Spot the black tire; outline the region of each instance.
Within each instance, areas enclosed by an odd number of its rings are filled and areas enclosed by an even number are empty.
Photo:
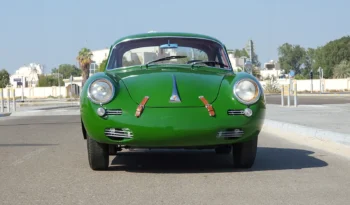
[[[215,148],[216,155],[217,154],[230,154],[230,153],[232,149],[233,148],[229,145],[225,146],[219,146]]]
[[[235,144],[234,143],[232,147],[233,159],[233,163],[235,168],[243,168],[248,169],[252,167],[255,161],[257,149],[258,140],[258,136],[257,136],[252,139],[252,140],[240,143]]]
[[[88,136],[87,137],[87,142],[88,156],[89,162],[91,169],[96,170],[106,170],[108,169],[109,161],[109,148],[107,144],[98,143],[98,142],[92,139]]]

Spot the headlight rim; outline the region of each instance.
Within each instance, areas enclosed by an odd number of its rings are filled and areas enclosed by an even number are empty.
[[[237,100],[242,103],[246,105],[251,105],[256,103],[260,98],[261,94],[261,90],[257,82],[252,79],[248,78],[244,78],[239,80],[234,84],[233,89],[233,93]],[[243,81],[248,81],[252,83],[252,84],[256,86],[257,92],[256,96],[254,100],[248,102],[243,100],[244,99],[242,99],[237,95],[236,90],[237,86]]]
[[[91,102],[92,102],[96,104],[101,105],[106,104],[112,101],[115,95],[115,88],[113,84],[109,79],[105,78],[100,78],[93,80],[89,85],[87,89],[87,96]],[[98,81],[101,81],[106,83],[110,86],[112,90],[112,94],[109,100],[104,102],[99,102],[94,100],[91,96],[90,89],[92,85],[96,82]]]

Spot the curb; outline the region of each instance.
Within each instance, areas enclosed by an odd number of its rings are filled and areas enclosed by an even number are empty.
[[[298,93],[297,96],[310,97],[350,97],[350,94],[304,94]],[[264,95],[269,96],[281,96],[281,94],[279,93],[267,93]],[[284,96],[287,97],[287,95]],[[295,95],[290,95],[293,96]]]
[[[17,112],[12,114],[12,116],[17,117],[31,117],[36,116],[34,117],[43,116],[58,116],[69,115],[73,116],[80,115],[80,111],[78,110],[68,112],[64,111],[55,112],[51,112],[51,110],[47,111],[43,110],[39,110],[40,111],[36,112],[37,110],[31,110],[33,111],[25,112],[27,111],[21,112]]]
[[[330,131],[322,129],[309,127],[295,124],[265,119],[264,123],[264,127],[266,127],[269,129],[280,130],[278,131],[286,132],[290,134],[302,135],[304,136],[313,138],[322,141],[331,141],[339,144],[343,144],[349,146],[350,146],[350,134],[346,134],[335,132]]]
[[[6,117],[11,115],[11,113],[0,113],[0,117]]]
[[[340,97],[349,97],[350,95],[350,94],[296,94],[299,96],[304,96],[313,97],[311,96],[320,97],[324,96],[329,97],[335,97],[333,96]]]
[[[49,106],[54,105],[58,106],[57,105],[61,106],[74,105],[80,105],[80,103],[78,102],[74,102],[56,103],[58,102],[54,103],[55,102],[51,103],[30,103],[22,104],[18,104],[19,107],[27,107],[42,106]]]

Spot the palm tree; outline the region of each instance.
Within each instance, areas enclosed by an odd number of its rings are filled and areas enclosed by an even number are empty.
[[[339,64],[334,67],[334,72],[333,77],[336,78],[345,78],[350,77],[350,62],[345,60],[344,60]]]
[[[91,58],[93,54],[92,53],[89,48],[82,48],[79,52],[77,59],[79,63],[80,67],[82,71],[82,87],[83,87],[86,81],[89,77],[89,68],[92,61]]]

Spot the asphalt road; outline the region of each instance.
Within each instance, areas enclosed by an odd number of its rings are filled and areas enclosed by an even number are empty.
[[[298,96],[297,100],[299,105],[313,105],[332,104],[345,104],[350,103],[350,96]],[[270,104],[281,104],[281,95],[268,95],[266,96],[267,100],[267,103]],[[293,104],[294,106],[294,96],[291,96],[290,102],[292,106]],[[284,102],[286,106],[287,104],[287,97],[284,97]]]
[[[16,117],[0,120],[0,204],[53,204],[158,204],[269,204],[348,204],[350,200],[350,161],[333,154],[296,144],[266,133],[260,134],[259,148],[256,163],[251,170],[234,170],[230,168],[231,156],[219,156],[210,151],[124,151],[117,157],[111,157],[111,170],[99,172],[90,170],[87,159],[86,142],[83,140],[78,116],[43,116],[41,117]]]

